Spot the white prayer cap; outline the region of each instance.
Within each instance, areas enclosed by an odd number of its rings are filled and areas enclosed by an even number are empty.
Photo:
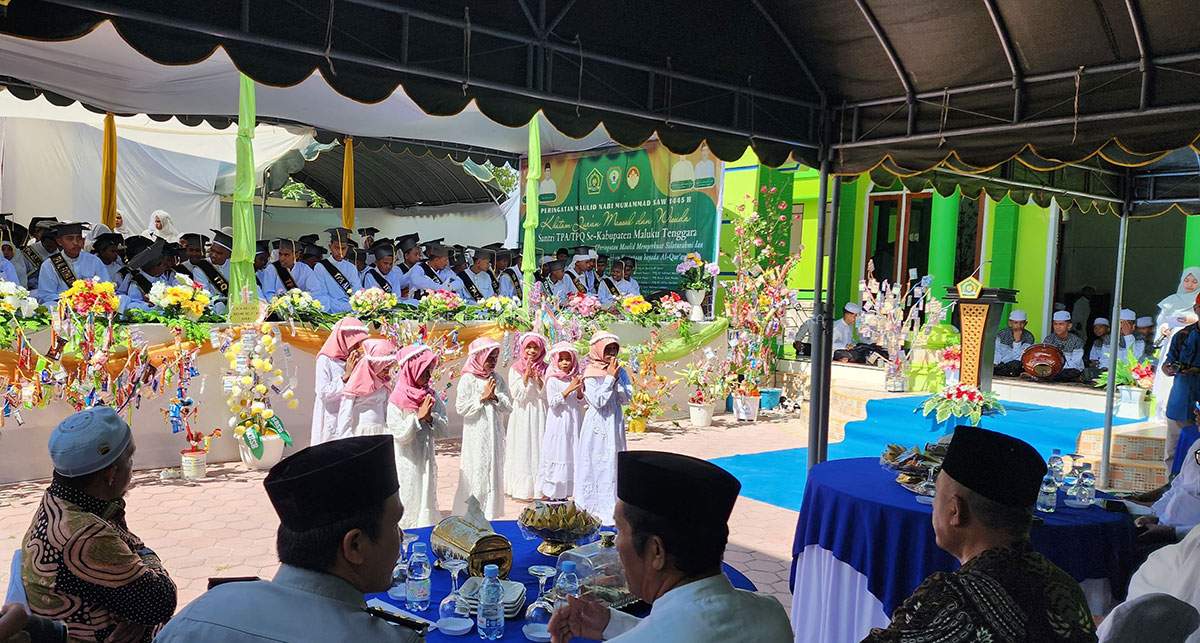
[[[1137,317],[1136,313],[1130,309],[1121,309],[1119,316],[1119,321],[1135,321]]]
[[[1067,322],[1071,321],[1071,317],[1070,313],[1064,310],[1061,310],[1054,313],[1053,317],[1053,321],[1058,322]]]
[[[93,407],[79,412],[64,419],[53,430],[49,440],[49,452],[54,470],[64,476],[75,477],[90,474],[101,470],[116,462],[132,442],[132,433],[128,424],[110,407]]]
[[[1097,326],[1101,325],[1106,326],[1111,326],[1109,319],[1102,317],[1098,317],[1093,321],[1093,326]]]
[[[592,258],[587,254],[577,254],[573,256],[571,261],[572,265],[579,262],[585,262],[590,260]]]
[[[588,253],[588,258],[595,260],[599,258],[599,254],[595,248],[589,248]]]
[[[844,311],[852,313],[856,315],[861,314],[862,310],[860,305],[856,303],[852,302],[847,302],[844,306]]]
[[[1154,325],[1153,319],[1149,316],[1137,317],[1136,324],[1137,327],[1150,327]]]
[[[1009,321],[1028,321],[1027,315],[1025,311],[1020,309],[1015,309],[1010,312],[1009,317]]]

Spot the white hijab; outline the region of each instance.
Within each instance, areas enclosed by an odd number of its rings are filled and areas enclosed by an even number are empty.
[[[23,253],[19,251],[12,242],[6,239],[0,242],[0,250],[5,246],[13,248],[13,257],[10,261],[13,265],[17,275],[18,285],[26,287],[29,268]],[[4,257],[1,252],[0,257]]]
[[[152,213],[149,226],[143,236],[152,239],[156,237],[161,237],[168,243],[175,243],[179,241],[180,234],[173,224],[171,216],[166,212],[162,210],[157,210]],[[162,222],[162,228],[160,231],[155,225],[156,220]]]
[[[1191,312],[1196,300],[1196,296],[1200,293],[1200,267],[1188,267],[1182,272],[1176,293],[1168,296],[1158,303],[1160,310],[1157,321],[1159,326],[1166,324],[1170,329],[1186,325],[1178,317]],[[1191,291],[1186,290],[1184,282],[1189,274],[1196,280],[1198,285]]]
[[[88,231],[85,241],[85,250],[89,252],[93,252],[93,245],[96,238],[102,234],[107,234],[113,231],[106,225],[102,223],[97,223]]]

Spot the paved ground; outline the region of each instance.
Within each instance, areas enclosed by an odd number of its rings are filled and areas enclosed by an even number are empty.
[[[158,552],[179,587],[180,607],[203,592],[209,576],[273,576],[277,566],[273,538],[278,523],[261,485],[265,473],[245,470],[240,464],[210,465],[208,479],[192,483],[176,480],[161,481],[157,470],[138,472],[128,496],[128,521],[132,530]],[[788,580],[791,548],[796,519],[796,513],[743,497],[738,501],[731,519],[731,537],[725,560],[752,580],[761,591],[774,596],[790,611]],[[736,425],[723,416],[715,427],[699,430],[668,424],[654,426],[645,434],[630,434],[630,449],[660,449],[707,458],[804,446],[808,423],[801,417]],[[7,586],[10,553],[18,547],[45,486],[44,482],[0,486],[0,588]],[[438,446],[439,505],[444,513],[449,511],[457,480],[459,453],[457,442]],[[509,499],[504,518],[515,519],[524,505]]]

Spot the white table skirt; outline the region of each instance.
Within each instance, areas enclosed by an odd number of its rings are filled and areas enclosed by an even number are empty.
[[[887,627],[891,615],[885,614],[882,604],[869,590],[866,577],[850,565],[837,559],[831,552],[815,544],[805,548],[796,560],[792,608],[792,622],[796,643],[858,643],[875,627]],[[1088,579],[1081,584],[1090,609],[1097,615],[1107,614],[1114,604],[1108,579]]]

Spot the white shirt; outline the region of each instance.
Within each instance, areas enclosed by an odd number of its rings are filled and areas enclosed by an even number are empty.
[[[485,271],[477,273],[473,270],[469,268],[460,273],[468,280],[469,278],[481,296],[480,301],[496,295],[491,278],[491,273]],[[457,284],[458,294],[468,303],[479,303],[471,293],[462,277],[459,277]]]
[[[832,340],[832,350],[844,350],[857,343],[854,338],[854,328],[849,325],[844,319],[838,319],[833,323]]]
[[[603,639],[632,643],[722,643],[738,641],[761,643],[783,643],[792,641],[793,633],[786,613],[777,599],[734,588],[723,573],[673,588],[653,602],[650,615],[642,619],[610,609],[611,618],[603,633]]]

